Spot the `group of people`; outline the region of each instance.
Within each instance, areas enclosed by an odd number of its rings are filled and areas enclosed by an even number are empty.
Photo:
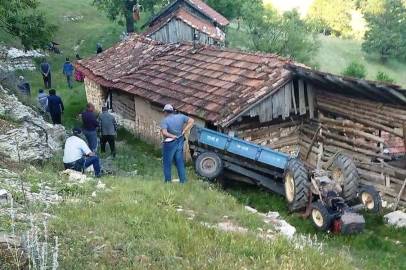
[[[83,130],[79,127],[73,127],[73,135],[67,140],[65,144],[63,161],[65,169],[72,169],[78,171],[82,171],[93,164],[94,171],[96,177],[101,177],[100,159],[96,154],[98,146],[98,139],[97,132],[100,132],[101,153],[106,153],[106,145],[108,142],[112,157],[116,157],[115,142],[118,127],[114,116],[109,113],[107,107],[103,107],[99,118],[97,119],[94,113],[95,107],[92,103],[88,103],[86,108],[82,113]],[[88,144],[80,137],[84,134]]]

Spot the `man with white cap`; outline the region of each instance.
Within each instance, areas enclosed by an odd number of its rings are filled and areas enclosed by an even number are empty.
[[[185,138],[184,136],[187,131],[192,127],[194,123],[193,119],[182,114],[174,114],[172,105],[168,104],[164,106],[165,117],[162,121],[161,126],[161,133],[163,137],[163,164],[164,170],[165,182],[171,182],[171,174],[172,162],[174,161],[177,169],[179,178],[181,183],[184,184],[186,180],[183,151]]]

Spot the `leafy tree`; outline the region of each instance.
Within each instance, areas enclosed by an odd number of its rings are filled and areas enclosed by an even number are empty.
[[[243,2],[243,0],[208,0],[206,1],[205,1],[210,7],[214,9],[228,19],[231,20],[239,17]]]
[[[243,4],[242,15],[243,21],[247,29],[251,41],[253,45],[253,49],[270,53],[274,53],[294,59],[298,61],[313,65],[312,60],[317,52],[319,47],[316,33],[312,31],[305,21],[300,18],[300,14],[296,9],[292,11],[286,12],[282,15],[270,5],[263,6],[261,0]]]
[[[49,44],[52,39],[52,34],[56,31],[57,27],[47,22],[47,21],[42,12],[38,11],[38,2],[35,0],[13,1],[7,0],[0,0],[0,28],[4,31],[19,39],[26,50],[31,49],[36,49],[45,47],[45,45]]]
[[[387,73],[380,71],[378,71],[376,78],[377,81],[382,82],[393,83],[395,82],[394,78],[390,77]]]
[[[342,73],[342,75],[349,77],[353,77],[362,79],[366,77],[367,73],[365,65],[355,61],[352,61]]]
[[[125,19],[125,23],[126,27],[128,33],[131,33],[135,31],[133,12],[133,7],[137,4],[137,0],[93,0],[93,5],[97,7],[98,9],[106,12],[109,19],[113,21],[119,19],[119,23],[123,24],[122,17],[126,18]]]
[[[385,0],[360,0],[359,5],[359,6],[361,10],[364,14],[377,14],[383,11]]]
[[[361,48],[368,53],[377,53],[380,55],[382,63],[384,63],[390,58],[396,58],[396,57],[404,59],[406,55],[406,9],[401,0],[386,0],[382,10],[376,13],[366,13],[365,18],[370,29],[366,31],[364,41]]]
[[[150,12],[152,18],[155,14],[155,7],[158,5],[162,5],[168,2],[164,0],[139,0],[140,4],[147,8]]]
[[[355,8],[355,4],[353,0],[315,0],[311,6],[308,12],[307,17],[308,20],[313,22],[313,24],[316,28],[316,30],[325,34],[332,34],[338,36],[350,37],[349,36],[352,29],[350,24],[352,17],[350,11]]]

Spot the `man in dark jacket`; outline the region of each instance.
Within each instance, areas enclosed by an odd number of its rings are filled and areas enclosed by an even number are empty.
[[[42,62],[40,65],[40,71],[43,77],[44,85],[44,86],[46,89],[50,89],[51,87],[51,68],[49,64],[46,60],[47,59],[43,58]]]
[[[92,103],[88,103],[87,105],[87,109],[82,112],[82,118],[85,136],[88,142],[89,147],[93,153],[96,153],[98,144],[97,133],[96,131],[99,126],[99,123],[96,118],[94,114],[95,107]]]
[[[108,142],[110,147],[111,153],[111,154],[114,158],[116,154],[115,151],[115,137],[117,129],[117,124],[115,119],[112,115],[108,113],[108,108],[103,106],[102,110],[102,114],[99,116],[99,120],[101,128],[101,152],[105,154],[105,147],[107,142]]]
[[[31,96],[31,92],[30,85],[25,79],[23,76],[21,76],[19,77],[20,83],[19,81],[18,87],[23,95]]]
[[[57,124],[61,124],[61,116],[64,111],[64,106],[62,101],[60,97],[56,95],[56,91],[53,89],[52,88],[49,92],[50,96],[48,98],[48,102],[47,109],[49,112],[51,116],[53,124],[55,125]]]
[[[72,75],[74,68],[69,59],[70,58],[66,58],[66,61],[63,66],[63,74],[66,76],[67,80],[68,86],[71,90],[73,88],[72,81]]]

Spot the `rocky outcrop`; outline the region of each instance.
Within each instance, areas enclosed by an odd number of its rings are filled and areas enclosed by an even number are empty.
[[[13,236],[4,234],[0,234],[0,266],[4,265],[5,269],[29,269],[29,254],[27,250],[23,247],[22,242],[20,237]]]
[[[402,211],[398,210],[387,214],[384,217],[384,218],[389,225],[392,225],[398,227],[406,227],[406,213]]]
[[[66,136],[66,132],[63,126],[59,125],[55,126],[47,122],[36,112],[31,108],[22,104],[15,95],[13,95],[0,86],[0,157],[11,162],[26,162],[39,161],[50,158],[56,150],[61,149]]]

